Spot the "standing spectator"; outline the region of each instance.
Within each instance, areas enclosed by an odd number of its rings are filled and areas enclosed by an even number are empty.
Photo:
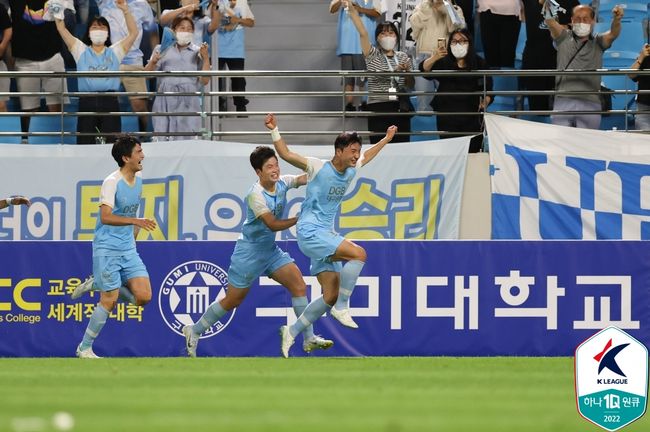
[[[217,30],[220,22],[220,15],[218,9],[218,4],[216,0],[211,0],[207,8],[207,15],[200,7],[199,0],[180,0],[180,7],[173,9],[166,9],[162,11],[159,22],[161,26],[169,26],[177,16],[189,17],[193,20],[195,29],[193,43],[199,46],[211,35]]]
[[[0,30],[1,34],[0,47],[0,71],[8,71],[7,66],[4,59],[12,39],[12,30],[11,21],[5,5],[0,4]],[[10,91],[10,78],[0,78],[0,92],[7,93]],[[9,95],[0,95],[0,112],[4,112],[8,111],[6,103],[9,99]]]
[[[456,13],[463,22],[454,24],[448,13],[445,5],[442,0],[423,0],[415,8],[409,19],[412,31],[412,35],[416,43],[416,64],[420,63],[438,50],[438,41],[442,41],[443,46],[446,45],[449,36],[452,31],[463,28],[465,24],[464,19],[463,12],[458,6],[454,6]],[[427,91],[432,93],[436,91],[437,85],[437,80],[428,80],[423,77],[416,77],[415,82],[415,89],[418,91]],[[433,96],[426,95],[418,98],[418,110],[424,110],[428,109]]]
[[[637,130],[650,131],[650,94],[639,94],[637,97],[637,110],[638,112],[635,117],[635,129]],[[639,70],[646,70],[650,68],[650,44],[645,44],[642,48],[637,59],[635,61],[630,67],[630,69]],[[650,90],[650,75],[630,75],[631,79],[638,83],[638,91],[646,91]]]
[[[489,67],[494,68],[514,68],[515,54],[518,37],[521,26],[521,0],[477,0],[477,11],[479,12],[480,28],[481,37],[486,60]]]
[[[123,59],[119,71],[144,71],[143,60],[143,53],[140,48],[144,30],[156,25],[151,8],[146,0],[126,0],[138,28],[138,34],[131,48]],[[101,15],[109,22],[112,37],[116,40],[124,39],[127,35],[127,29],[123,13],[116,6],[115,0],[96,0]],[[127,92],[147,92],[146,77],[127,76],[122,78],[122,84]],[[128,97],[133,111],[140,113],[148,111],[148,95],[135,95]],[[139,131],[146,131],[148,124],[148,115],[139,115]]]
[[[244,27],[252,28],[255,24],[254,16],[247,3],[240,3],[236,0],[228,0],[226,5],[220,9],[222,21],[218,31],[218,54],[219,52],[218,64],[219,70],[225,70],[227,66],[230,71],[244,70],[245,64],[245,31]],[[246,80],[242,77],[231,77],[231,90],[234,92],[245,92],[246,88]],[[237,111],[242,112],[247,111],[246,105],[250,102],[245,96],[233,96],[233,101]],[[226,111],[226,97],[219,96],[219,111]],[[219,79],[219,91],[225,91],[226,85],[226,79]]]
[[[412,65],[410,57],[405,53],[397,50],[398,31],[394,23],[390,22],[378,24],[375,33],[375,38],[378,48],[371,44],[366,30],[356,9],[350,6],[349,11],[359,35],[363,54],[364,54],[368,71],[373,72],[412,72]],[[400,106],[396,92],[413,87],[413,78],[402,76],[377,76],[368,78],[368,111],[384,113],[398,113]],[[377,134],[370,135],[370,141],[374,144],[380,141],[384,136],[380,134],[388,129],[392,125],[397,126],[399,132],[406,132],[406,135],[395,136],[394,142],[409,141],[410,125],[410,116],[383,115],[368,117],[368,130]]]
[[[144,69],[148,71],[156,70],[167,71],[210,71],[208,44],[204,43],[199,46],[193,43],[194,23],[191,18],[181,16],[174,19],[172,29],[175,33],[177,41],[173,46],[160,53],[160,45],[156,47],[149,62]],[[188,132],[187,136],[156,136],[157,141],[191,139],[196,135],[189,132],[198,132],[201,127],[201,118],[197,115],[192,116],[153,116],[153,122],[154,132],[158,133],[173,132]],[[153,106],[153,111],[159,113],[187,113],[200,111],[200,100],[198,96],[191,95],[177,96],[166,96],[158,95],[155,100]],[[188,76],[181,77],[163,77],[158,80],[158,92],[177,93],[199,92],[201,86],[205,85],[210,81],[208,76],[199,78]]]
[[[557,69],[557,54],[549,30],[539,26],[544,21],[541,14],[542,6],[538,0],[523,0],[525,14],[526,40],[522,61],[522,69],[542,70],[544,69],[553,70]],[[519,81],[521,89],[530,91],[551,90],[555,89],[555,75],[547,76],[532,76],[520,77]],[[527,95],[529,110],[551,110],[553,97],[544,95]],[[572,9],[579,4],[578,0],[556,0],[565,11],[558,14],[558,22],[565,27],[570,23]]]
[[[594,70],[602,68],[602,60],[603,52],[610,47],[620,33],[623,14],[623,9],[617,5],[612,9],[613,16],[610,31],[592,36],[593,26],[595,22],[595,14],[592,7],[585,5],[579,5],[574,8],[571,20],[572,28],[567,30],[553,18],[544,19],[557,46],[557,65],[559,70]],[[599,95],[601,77],[597,75],[584,75],[558,75],[556,79],[556,95],[553,108],[554,112],[577,111],[601,111],[601,101]],[[596,113],[568,115],[560,114],[550,116],[552,124],[574,127],[596,129],[600,127],[601,115]],[[587,93],[567,95],[567,92],[588,92]]]
[[[138,33],[136,24],[125,0],[116,0],[116,5],[122,12],[125,18],[128,32],[127,37],[111,45],[109,21],[102,17],[96,17],[90,20],[82,41],[76,38],[67,30],[62,20],[56,20],[56,26],[63,40],[76,62],[78,71],[118,71],[122,59],[133,43]],[[80,96],[79,101],[79,112],[119,112],[118,98],[107,93],[119,91],[120,82],[118,77],[105,77],[99,78],[81,77],[78,82],[79,92],[97,92],[97,96]],[[103,135],[105,142],[112,142],[117,138],[109,134],[119,134],[121,130],[121,121],[119,116],[79,116],[76,130],[80,133],[94,133]],[[95,144],[95,136],[77,136],[77,144]]]
[[[348,9],[342,7],[343,0],[332,0],[330,4],[330,14],[338,13],[338,20],[337,43],[336,55],[340,57],[341,63],[341,70],[352,70],[362,71],[366,70],[366,64],[363,56],[358,33],[353,23]],[[356,2],[350,2],[350,7],[354,7],[358,12],[365,27],[368,34],[374,34],[377,24],[377,20],[385,10],[382,0],[356,0]],[[344,79],[345,92],[350,92],[354,91],[355,81],[360,92],[364,89],[364,78],[348,77]],[[355,111],[354,96],[347,94],[345,100],[346,104],[345,111]],[[358,110],[365,110],[363,103]]]
[[[54,72],[65,72],[63,59],[60,53],[62,45],[55,23],[43,20],[45,0],[10,0],[11,16],[13,33],[11,41],[12,52],[15,59],[15,69],[19,72],[27,71]],[[42,91],[56,93],[45,97],[48,111],[53,112],[61,112],[62,104],[66,102],[62,95],[67,89],[66,82],[60,78],[46,77],[21,77],[16,79],[17,88],[19,92],[34,93]],[[40,96],[33,96],[20,96],[21,110],[33,112],[40,108]],[[21,117],[22,130],[26,132],[29,128],[29,117]]]
[[[426,79],[437,79],[439,83],[439,92],[444,93],[479,92],[492,90],[492,78],[488,76],[484,84],[483,77],[457,75],[436,77],[435,70],[445,70],[468,71],[486,69],[487,65],[484,59],[477,55],[474,48],[471,36],[467,29],[452,31],[446,46],[441,47],[428,58],[419,64],[419,70],[423,72],[432,72]],[[432,106],[434,111],[446,113],[475,112],[484,111],[491,101],[491,96],[486,96],[484,100],[479,94],[469,95],[462,95],[438,95],[433,99]],[[470,132],[474,134],[481,131],[482,115],[438,115],[437,120],[438,130],[450,132]],[[479,152],[482,147],[483,135],[476,135],[470,142],[469,153]]]

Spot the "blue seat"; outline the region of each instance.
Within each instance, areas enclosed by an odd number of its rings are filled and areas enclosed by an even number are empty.
[[[623,21],[630,22],[638,22],[647,17],[648,8],[647,3],[637,2],[624,2],[612,0],[601,0],[598,15],[598,22],[604,22],[611,23],[612,15],[612,10],[616,5],[620,5],[624,10],[624,14]]]
[[[6,135],[0,136],[0,144],[21,144],[21,126],[20,117],[11,115],[12,116],[0,116],[0,132],[15,132],[17,135]]]
[[[634,22],[630,23],[623,23],[621,27],[621,32],[618,37],[613,43],[610,49],[616,51],[632,51],[638,53],[645,43],[644,36],[643,27],[640,22]],[[611,23],[607,22],[601,22],[596,24],[594,29],[595,33],[604,33],[610,30]]]
[[[413,116],[411,119],[411,132],[432,131],[437,131],[437,120],[435,115],[427,115],[425,116]],[[441,138],[437,135],[418,135],[412,134],[410,140],[411,141],[420,141],[435,140]]]
[[[139,132],[139,128],[138,117],[135,115],[121,115],[121,129],[122,133],[134,133]]]
[[[31,136],[28,137],[28,144],[62,144],[61,139],[61,116],[35,116],[31,117],[30,121],[29,132],[51,132],[53,135]],[[63,119],[63,132],[75,133],[77,128],[77,116],[65,116]],[[63,144],[76,144],[76,136],[63,136]]]
[[[603,53],[603,67],[607,69],[625,69],[629,68],[634,62],[638,56],[638,52],[632,51],[620,51],[609,49]]]
[[[487,110],[488,112],[503,111],[513,111],[517,110],[518,103],[517,100],[518,97],[514,95],[503,95],[495,94],[491,105],[489,105]],[[506,91],[518,91],[518,78],[515,76],[493,76],[493,92]]]

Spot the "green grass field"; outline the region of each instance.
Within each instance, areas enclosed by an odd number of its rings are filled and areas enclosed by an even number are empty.
[[[580,417],[575,404],[572,358],[298,358],[293,359],[265,358],[122,358],[85,361],[74,359],[0,359],[0,431],[32,432],[58,430],[49,424],[53,414],[63,410],[75,418],[74,431],[329,431],[482,431],[596,431],[600,429]],[[629,431],[650,431],[650,420],[645,416],[622,430]]]

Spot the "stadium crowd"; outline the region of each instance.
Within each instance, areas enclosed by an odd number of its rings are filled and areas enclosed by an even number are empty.
[[[491,78],[441,75],[439,71],[465,71],[491,69],[584,70],[625,68],[643,70],[650,66],[647,11],[638,14],[632,4],[597,0],[581,4],[576,0],[419,0],[410,14],[403,14],[410,27],[407,39],[414,41],[414,48],[400,47],[400,28],[386,13],[391,3],[399,4],[402,0],[330,0],[329,12],[338,18],[337,47],[341,70],[384,72],[431,72],[425,76],[370,77],[367,81],[348,77],[342,83],[347,93],[356,88],[368,94],[362,98],[346,95],[345,110],[381,113],[367,118],[372,142],[378,141],[389,124],[398,124],[401,134],[395,140],[408,140],[412,122],[409,113],[435,110],[438,131],[474,134],[481,128],[481,116],[466,113],[513,109],[512,100],[523,110],[556,112],[548,118],[552,123],[575,127],[602,128],[600,111],[611,109],[611,98],[603,97],[601,75],[559,75]],[[170,71],[243,70],[245,66],[245,32],[256,24],[248,0],[4,0],[0,2],[0,70],[31,71]],[[129,110],[135,113],[189,113],[203,111],[199,94],[211,80],[186,75],[155,80],[139,76],[71,79],[26,77],[0,79],[0,111],[34,112],[43,109],[57,113],[73,102],[71,109],[80,113],[77,123],[77,144],[106,142],[122,130],[121,118],[100,113]],[[199,115],[140,115],[136,131],[153,130],[155,140],[186,139],[200,135],[201,121]],[[523,98],[479,96],[479,92],[503,90],[557,91],[558,95],[532,94]],[[250,100],[238,94],[232,98],[233,110],[245,113]],[[641,74],[628,77],[638,82],[638,90],[650,90],[650,76]],[[235,92],[246,92],[246,79],[233,76],[230,89]],[[650,108],[650,95],[639,94],[635,102],[639,112]],[[636,129],[647,130],[649,114],[642,112],[636,115]],[[69,91],[89,92],[73,101],[55,95]],[[29,131],[30,116],[21,116],[21,132]],[[219,97],[219,112],[228,111],[227,97]],[[210,59],[210,44],[218,45],[218,59]],[[128,104],[111,93],[129,91]],[[414,90],[428,94],[409,99],[407,93]],[[218,90],[226,90],[226,79],[218,79]],[[472,144],[472,152],[481,150],[480,139]],[[40,101],[39,91],[54,93]],[[153,99],[146,93],[155,89],[158,95]],[[19,97],[8,97],[11,91],[21,92]],[[633,105],[626,99],[627,108],[634,112]]]

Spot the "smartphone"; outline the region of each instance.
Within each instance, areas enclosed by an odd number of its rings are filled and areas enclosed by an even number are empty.
[[[446,46],[446,39],[442,38],[438,38],[437,40],[437,44],[438,48],[445,48]]]

